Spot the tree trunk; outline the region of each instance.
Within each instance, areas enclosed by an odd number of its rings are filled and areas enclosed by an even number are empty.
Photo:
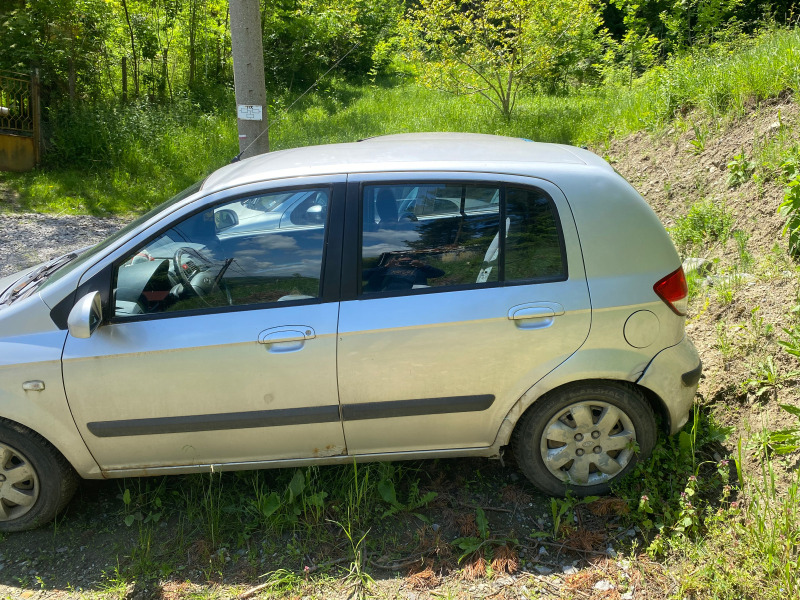
[[[122,56],[122,102],[127,104],[128,94],[128,85],[127,62],[127,57]]]
[[[68,84],[68,91],[70,104],[74,104],[76,99],[76,72],[75,68],[74,57],[70,55],[69,61]]]
[[[197,4],[198,0],[191,0],[190,9],[189,36],[189,78],[188,85],[190,89],[193,87],[195,81],[196,71],[196,53],[195,48],[196,40],[197,18]]]
[[[245,158],[269,151],[266,98],[261,21],[259,7],[259,0],[230,0],[231,39],[233,53],[235,93],[237,106],[252,106],[256,111],[249,111],[245,118],[238,118],[239,143],[240,152]],[[260,119],[256,116],[260,112]]]
[[[122,0],[122,3],[125,15],[129,33],[131,45],[133,62],[134,95],[134,97],[138,97],[139,92],[138,61],[135,42],[134,32],[131,23],[126,0]]]
[[[166,100],[166,94],[168,79],[168,50],[165,48],[162,55],[162,70],[161,77],[159,81],[159,99],[163,104]]]

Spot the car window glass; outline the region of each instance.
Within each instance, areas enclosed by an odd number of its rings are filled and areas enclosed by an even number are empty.
[[[508,188],[506,192],[506,211],[508,227],[505,245],[505,281],[547,278],[558,278],[566,275],[561,242],[553,205],[548,196],[538,189]]]
[[[290,208],[290,222],[294,225],[312,225],[321,223],[327,213],[328,199],[327,191],[321,190],[319,191],[310,191],[300,195],[294,206]]]
[[[361,267],[362,293],[366,294],[438,287],[490,284],[502,281],[549,280],[567,277],[563,248],[552,199],[540,189],[464,184],[426,184],[422,185],[366,185],[363,192],[363,225]],[[506,219],[501,221],[501,209]]]
[[[362,267],[362,293],[371,293],[484,283],[498,280],[498,239],[500,228],[499,205],[491,203],[498,191],[497,187],[469,185],[444,185],[428,184],[411,187],[399,185],[377,185],[364,187],[363,204]]]
[[[224,203],[186,218],[125,258],[115,270],[114,304],[116,317],[197,309],[319,298],[327,210],[328,188],[304,190],[303,199],[312,198],[318,204],[310,203],[303,214],[310,215],[303,226],[283,227],[280,217],[274,218],[273,211],[260,208],[268,205],[275,208],[298,199],[297,192],[265,195]],[[313,205],[321,208],[309,212]]]

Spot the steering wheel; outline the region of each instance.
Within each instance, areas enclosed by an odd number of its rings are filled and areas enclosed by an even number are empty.
[[[234,305],[228,285],[221,285],[223,275],[234,259],[226,259],[220,270],[212,277],[208,275],[202,277],[202,285],[193,283],[192,280],[200,273],[209,271],[214,263],[193,248],[189,247],[179,247],[173,255],[173,268],[185,289],[190,290],[209,306],[213,306],[203,298],[217,288],[225,292],[228,305]],[[189,275],[184,268],[183,257],[188,254],[201,261],[203,265],[195,265],[195,271]]]
[[[201,295],[197,291],[185,269],[183,260],[184,254],[190,254],[202,262],[206,268],[196,267],[197,270],[191,275],[195,275],[201,271],[207,270],[208,261],[197,251],[193,248],[189,247],[179,247],[173,255],[173,264],[174,270],[183,285],[195,291],[197,295]]]

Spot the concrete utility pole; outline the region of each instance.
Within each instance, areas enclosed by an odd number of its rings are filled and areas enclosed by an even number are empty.
[[[259,0],[229,0],[230,9],[231,37],[238,122],[239,144],[240,153],[253,144],[241,157],[246,158],[270,151],[268,133],[258,136],[267,129],[268,123],[264,69],[262,37]]]

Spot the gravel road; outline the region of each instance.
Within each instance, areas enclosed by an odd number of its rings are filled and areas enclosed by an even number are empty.
[[[88,216],[62,215],[47,215],[35,213],[0,213],[0,278],[20,270],[69,251],[97,243],[121,227],[126,221],[116,218],[101,218]]]

